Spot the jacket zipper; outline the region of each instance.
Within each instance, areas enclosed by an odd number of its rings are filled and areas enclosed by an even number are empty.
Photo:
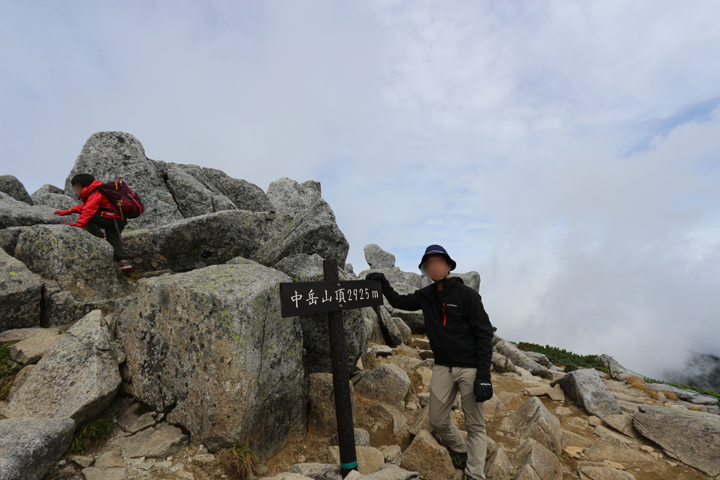
[[[443,325],[447,324],[446,323],[446,317],[445,306],[445,302],[443,302],[443,316],[444,318]]]

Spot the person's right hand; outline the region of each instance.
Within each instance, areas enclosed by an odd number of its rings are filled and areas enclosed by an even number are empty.
[[[379,281],[382,283],[388,282],[384,274],[380,272],[373,272],[367,274],[365,279],[368,280],[374,280]]]
[[[69,215],[71,214],[70,210],[57,210],[53,212],[55,213],[54,214],[61,216]]]

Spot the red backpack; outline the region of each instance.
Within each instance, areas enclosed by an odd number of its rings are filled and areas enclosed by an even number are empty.
[[[104,183],[92,192],[98,191],[108,200],[110,204],[116,207],[112,211],[121,215],[122,217],[131,219],[139,217],[145,210],[144,204],[136,192],[130,189],[126,182],[122,180],[116,180],[116,181]]]

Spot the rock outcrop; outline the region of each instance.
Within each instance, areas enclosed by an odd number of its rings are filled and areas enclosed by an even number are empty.
[[[38,363],[22,386],[15,394],[3,413],[7,418],[30,417],[61,418],[68,417],[74,419],[78,424],[94,417],[110,404],[120,385],[120,376],[118,366],[121,355],[114,343],[107,323],[99,310],[95,310],[79,321],[58,340],[53,345]]]
[[[188,272],[145,279],[138,282],[136,297],[121,307],[117,320],[117,335],[127,355],[124,377],[128,383],[127,388],[134,396],[158,411],[173,407],[167,419],[189,430],[193,441],[202,443],[215,452],[242,439],[247,440],[263,455],[272,455],[290,441],[303,438],[307,429],[306,394],[302,356],[302,331],[298,317],[281,318],[278,283],[291,281],[287,275],[252,262],[238,264],[216,265]]]
[[[704,472],[714,478],[720,475],[720,416],[706,413],[689,411],[681,408],[675,408],[640,405],[640,411],[633,416],[633,424],[640,434],[661,446],[667,455]]]
[[[0,192],[6,193],[14,199],[32,206],[34,203],[24,186],[17,178],[12,175],[0,175]]]
[[[550,386],[560,385],[563,390],[568,397],[592,415],[596,415],[601,418],[608,415],[616,415],[622,413],[620,406],[599,377],[596,370],[592,369],[579,369],[568,373],[563,377],[551,383]]]
[[[23,263],[10,256],[4,251],[0,249],[0,332],[12,329],[35,327],[40,326],[41,299],[42,293],[42,281],[35,276]]]
[[[0,421],[0,478],[11,480],[40,480],[59,460],[70,444],[76,422],[69,418],[14,418]]]
[[[92,235],[88,232],[73,226],[63,225],[36,225],[23,230],[18,237],[14,252],[15,258],[27,266],[29,270],[46,279],[55,281],[64,290],[71,292],[77,301],[114,299],[127,295],[132,291],[132,287],[115,265],[113,258],[113,250],[108,242]]]

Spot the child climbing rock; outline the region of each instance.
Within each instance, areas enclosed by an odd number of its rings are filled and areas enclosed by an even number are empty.
[[[105,184],[89,174],[77,174],[70,180],[75,192],[83,203],[75,206],[68,210],[58,210],[53,213],[61,216],[76,213],[80,214],[76,223],[65,223],[82,228],[99,238],[106,238],[114,250],[114,258],[120,270],[127,271],[133,268],[131,263],[127,257],[121,238],[121,234],[127,223],[127,219],[118,208],[113,206],[107,198],[98,189]]]

